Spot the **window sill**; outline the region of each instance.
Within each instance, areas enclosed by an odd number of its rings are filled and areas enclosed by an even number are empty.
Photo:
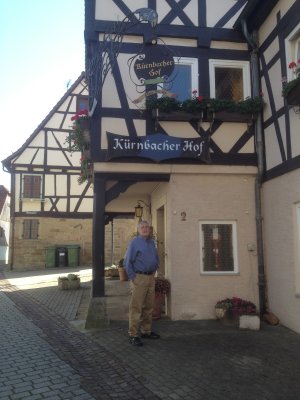
[[[201,271],[200,274],[204,276],[218,276],[222,275],[231,276],[229,275],[234,276],[239,275],[239,272],[235,271]]]
[[[26,202],[46,202],[47,200],[43,198],[29,198],[23,197],[18,199],[21,201]]]

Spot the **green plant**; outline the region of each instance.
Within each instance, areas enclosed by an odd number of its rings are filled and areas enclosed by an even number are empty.
[[[263,95],[252,98],[249,97],[244,100],[237,102],[233,100],[210,98],[206,98],[202,96],[197,96],[197,92],[193,91],[192,99],[187,99],[181,102],[171,97],[164,96],[160,98],[157,98],[153,96],[146,100],[146,109],[149,110],[157,109],[163,112],[169,112],[181,110],[190,113],[195,113],[203,111],[210,113],[221,111],[244,113],[250,113],[255,114],[261,111],[265,103],[264,104]]]
[[[179,110],[181,104],[177,99],[173,97],[163,96],[159,98],[155,96],[148,96],[146,100],[146,109],[149,110],[158,109],[163,112],[169,112]]]
[[[251,314],[256,314],[256,305],[248,300],[244,300],[240,298],[236,297],[231,297],[233,298],[226,298],[217,302],[215,306],[215,308],[221,308],[225,310],[234,316],[244,315]]]
[[[287,97],[292,89],[293,89],[300,84],[300,59],[298,59],[297,63],[293,61],[289,63],[288,68],[293,71],[292,72],[295,77],[295,78],[288,82],[286,78],[287,77],[282,78],[283,87],[282,90],[282,95],[283,97]]]
[[[82,155],[80,159],[80,165],[81,169],[79,178],[78,179],[78,183],[80,184],[92,178],[92,163],[89,155],[87,155],[90,151],[90,146],[89,139],[86,135],[85,129],[83,128],[83,124],[89,121],[88,110],[84,109],[74,115],[71,119],[73,122],[72,129],[69,133],[68,137],[66,138],[66,142],[69,146],[69,151],[72,152],[80,151]]]
[[[170,290],[170,282],[166,278],[160,277],[155,277],[155,292],[158,293],[164,294],[168,294]]]

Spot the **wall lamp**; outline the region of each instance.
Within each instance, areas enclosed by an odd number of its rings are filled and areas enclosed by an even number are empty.
[[[143,208],[141,204],[141,203],[145,205],[145,206],[149,208],[149,212],[151,215],[151,204],[146,204],[143,200],[139,200],[138,199],[137,204],[134,208],[135,208],[135,217],[140,219],[138,220],[140,221],[142,220],[143,212]]]

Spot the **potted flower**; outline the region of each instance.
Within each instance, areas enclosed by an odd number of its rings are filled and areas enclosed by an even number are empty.
[[[195,89],[192,93],[192,98],[180,102],[173,97],[163,96],[159,98],[152,96],[146,99],[146,109],[151,111],[154,118],[162,120],[200,120],[204,119],[211,120],[218,119],[224,121],[244,121],[252,119],[261,111],[264,105],[263,95],[261,95],[254,98],[246,98],[245,100],[237,101],[225,99],[207,98],[197,94],[198,93]]]
[[[287,83],[286,78],[283,78],[283,83],[282,96],[287,99],[287,104],[290,105],[299,106],[300,102],[300,58],[296,63],[293,61],[289,63],[289,69],[292,70],[293,75],[295,78],[288,82]]]
[[[163,277],[155,277],[155,293],[158,294],[162,295],[166,295],[169,293],[170,289],[170,281]]]
[[[222,323],[226,325],[241,326],[240,317],[245,316],[256,316],[259,322],[259,318],[257,316],[257,312],[256,305],[250,301],[246,300],[236,297],[226,298],[217,302],[215,305],[215,315]],[[255,322],[256,326],[258,324]]]
[[[126,271],[124,267],[124,258],[123,258],[119,260],[118,265],[118,269],[120,280],[121,281],[128,281],[128,276]]]
[[[165,295],[167,295],[170,291],[170,281],[163,277],[155,277],[155,301],[152,316],[153,319],[159,319],[161,318],[162,308],[164,304],[165,299]]]

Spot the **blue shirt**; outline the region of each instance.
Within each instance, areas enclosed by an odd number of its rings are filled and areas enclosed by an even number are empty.
[[[159,259],[156,247],[154,241],[151,239],[145,239],[141,236],[136,236],[129,244],[125,255],[124,262],[125,268],[127,273],[130,280],[134,279],[136,275],[135,271],[146,272],[155,272],[159,265]]]

